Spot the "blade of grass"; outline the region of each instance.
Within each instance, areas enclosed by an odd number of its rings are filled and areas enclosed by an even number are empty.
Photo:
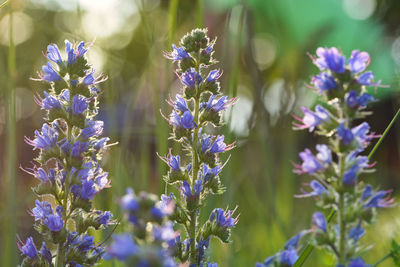
[[[3,266],[17,266],[16,232],[16,226],[17,222],[16,217],[16,212],[17,208],[16,201],[16,168],[17,170],[16,161],[16,109],[15,83],[16,77],[16,52],[13,40],[13,15],[12,10],[10,10],[9,17],[9,38],[8,61],[8,68],[9,78],[7,100],[7,129],[6,168],[5,186],[6,190],[6,205],[7,215],[5,218],[5,224],[3,235]],[[4,6],[5,2],[1,5]]]
[[[197,0],[196,9],[196,25],[199,29],[200,28],[204,27],[204,7],[203,0]]]
[[[1,4],[0,7],[1,8],[5,6],[8,2],[10,0],[7,0]]]
[[[380,145],[390,129],[394,123],[397,119],[400,113],[400,107],[389,124],[386,128],[382,135],[377,142],[373,148],[370,152],[368,156],[368,159],[372,159],[371,158],[377,149]],[[293,266],[294,267],[301,267],[307,259],[312,252],[314,247],[310,244],[307,244],[306,248],[303,251],[296,262]],[[330,222],[333,217],[336,211],[332,210],[329,215],[328,218],[328,222]]]

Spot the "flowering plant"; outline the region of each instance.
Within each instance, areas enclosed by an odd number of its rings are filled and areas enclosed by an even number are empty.
[[[33,190],[38,197],[51,199],[55,206],[45,200],[36,200],[35,207],[30,210],[30,214],[34,217],[35,222],[34,226],[44,240],[38,252],[32,237],[28,237],[25,242],[20,241],[19,247],[23,256],[22,266],[84,266],[96,264],[102,257],[104,253],[102,244],[95,244],[93,236],[88,235],[88,228],[101,229],[112,223],[112,214],[108,211],[95,210],[92,202],[95,195],[103,189],[109,187],[108,173],[103,171],[100,165],[103,153],[109,141],[108,137],[100,138],[103,131],[103,122],[94,119],[98,112],[98,99],[99,91],[96,85],[104,80],[103,76],[94,77],[94,71],[89,64],[85,56],[87,49],[84,42],[75,45],[65,40],[67,58],[63,58],[56,44],[52,44],[47,47],[46,57],[49,61],[42,69],[37,80],[45,82],[51,87],[43,92],[44,96],[36,96],[36,103],[46,112],[45,121],[41,129],[36,131],[33,139],[26,137],[25,141],[39,152],[33,168],[23,169],[41,182]],[[57,246],[56,253],[50,251],[53,246]]]
[[[170,99],[169,103],[173,109],[167,120],[173,129],[171,139],[180,144],[185,153],[178,155],[169,154],[160,158],[168,165],[170,169],[164,179],[168,185],[173,185],[181,194],[171,194],[167,197],[176,204],[176,209],[170,216],[170,220],[182,225],[185,230],[178,239],[176,257],[182,262],[187,262],[192,266],[203,266],[207,261],[204,253],[209,246],[210,237],[214,236],[219,238],[222,242],[229,242],[231,228],[236,225],[238,218],[233,215],[234,211],[217,208],[213,210],[205,223],[199,222],[199,216],[208,194],[222,194],[225,189],[221,183],[219,175],[224,166],[218,155],[230,150],[236,145],[225,143],[223,135],[216,135],[208,133],[210,126],[218,127],[222,125],[222,111],[236,103],[236,98],[229,98],[221,94],[220,87],[218,80],[222,73],[217,69],[209,70],[217,61],[213,58],[215,40],[210,40],[205,29],[196,29],[182,37],[179,47],[172,45],[173,51],[166,53],[166,57],[179,64],[176,72],[184,87],[182,94],[177,94],[175,100]],[[207,263],[207,266],[216,266],[216,264]]]
[[[298,258],[299,240],[306,235],[310,236],[312,243],[329,251],[335,256],[338,267],[347,266],[355,267],[368,266],[361,258],[362,253],[371,248],[359,242],[365,232],[364,227],[375,220],[377,208],[392,207],[393,201],[390,190],[376,190],[370,185],[363,182],[359,177],[362,173],[371,172],[374,164],[369,163],[368,157],[361,154],[376,135],[370,132],[370,127],[367,122],[357,123],[370,114],[364,109],[375,99],[365,90],[369,86],[377,87],[381,83],[374,80],[374,74],[370,71],[365,71],[370,61],[368,53],[354,50],[348,60],[337,48],[317,48],[317,57],[310,56],[314,63],[321,71],[318,75],[314,76],[311,81],[312,87],[321,97],[321,103],[313,110],[303,107],[304,117],[295,117],[294,129],[307,129],[317,135],[328,138],[328,143],[316,145],[316,155],[309,148],[300,153],[302,164],[295,164],[295,172],[299,174],[308,174],[314,178],[306,185],[310,188],[295,196],[301,198],[312,197],[320,211],[315,212],[312,217],[312,229],[302,231],[285,244],[284,250],[265,260],[263,264],[256,266],[293,266]],[[322,210],[333,210],[337,216],[333,217],[332,224],[328,222]]]

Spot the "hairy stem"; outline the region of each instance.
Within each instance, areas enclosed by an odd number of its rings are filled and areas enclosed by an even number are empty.
[[[192,144],[192,162],[193,166],[192,173],[191,188],[193,188],[196,180],[197,180],[197,176],[200,166],[197,148],[198,142],[199,126],[200,125],[199,120],[200,95],[198,91],[199,89],[196,84],[196,96],[194,99],[194,121],[198,126],[194,130]],[[196,253],[196,235],[197,227],[198,221],[197,223],[198,217],[197,207],[199,200],[197,197],[196,204],[196,208],[190,212],[190,218],[189,237],[192,241],[190,247],[189,260],[189,264],[192,265],[197,266]],[[198,74],[200,68],[198,64],[196,67],[196,71]]]
[[[339,264],[344,264],[346,260],[345,253],[346,255],[345,242],[346,226],[344,218],[344,213],[345,203],[344,198],[343,183],[342,183],[345,165],[345,159],[344,155],[340,154],[339,156],[340,168],[339,185],[340,183],[339,190],[340,190],[339,194],[338,213],[339,227],[340,231],[339,242]]]

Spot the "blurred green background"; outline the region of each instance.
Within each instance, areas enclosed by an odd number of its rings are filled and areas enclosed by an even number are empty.
[[[18,165],[29,166],[35,155],[30,146],[23,142],[24,135],[32,137],[34,129],[41,127],[43,113],[33,101],[34,95],[47,89],[46,85],[30,80],[46,61],[42,54],[48,43],[56,43],[63,47],[63,40],[94,42],[88,56],[97,71],[106,73],[109,78],[102,86],[101,109],[100,116],[105,122],[105,135],[120,143],[110,149],[104,160],[104,169],[110,172],[113,187],[96,196],[97,206],[112,211],[118,219],[121,215],[116,202],[128,185],[137,191],[146,190],[158,194],[164,191],[162,176],[167,169],[155,153],[165,154],[171,144],[167,141],[169,128],[158,110],[168,113],[170,109],[164,100],[181,90],[173,66],[163,56],[163,51],[170,50],[170,43],[176,43],[188,31],[196,27],[208,27],[210,37],[217,36],[216,57],[220,62],[218,67],[223,69],[222,88],[229,96],[239,96],[240,102],[224,116],[228,122],[223,130],[229,141],[237,140],[237,146],[223,172],[222,179],[227,188],[225,195],[210,198],[205,209],[239,205],[240,221],[233,233],[231,245],[213,242],[209,256],[222,266],[250,266],[281,249],[286,240],[298,231],[309,227],[314,209],[311,199],[294,199],[293,195],[300,192],[300,186],[310,178],[293,175],[291,162],[299,162],[297,153],[319,141],[307,132],[296,132],[291,129],[292,119],[290,114],[300,114],[300,107],[315,105],[315,97],[305,86],[316,71],[306,53],[314,53],[318,46],[337,46],[348,56],[353,48],[369,51],[372,59],[370,67],[388,88],[380,88],[374,96],[379,99],[371,108],[375,113],[368,121],[376,133],[382,133],[399,106],[400,34],[400,2],[396,0],[212,0],[206,1],[196,0],[11,0],[0,12],[0,230],[0,266],[16,266],[18,259],[15,243],[16,232],[23,240],[29,235],[37,236],[32,227],[33,219],[26,213],[33,205],[35,198],[30,188],[38,182],[18,169]],[[400,191],[399,126],[397,122],[372,159],[377,162],[376,172],[363,176],[366,182],[386,188],[393,188],[397,200]],[[369,229],[364,241],[376,245],[365,258],[372,264],[388,252],[392,238],[400,239],[399,207],[381,211],[378,222]],[[305,266],[332,266],[332,258],[321,251],[315,251]],[[106,231],[95,237],[100,242],[110,234]],[[116,263],[108,262],[100,266],[121,266]],[[389,260],[379,266],[394,266]],[[116,231],[124,231],[123,223]]]

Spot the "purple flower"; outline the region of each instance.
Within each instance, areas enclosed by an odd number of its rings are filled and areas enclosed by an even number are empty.
[[[196,127],[196,125],[194,121],[193,122],[193,117],[190,111],[185,111],[181,118],[175,110],[174,109],[170,115],[169,121],[170,123],[171,124],[181,128],[187,129],[191,129]]]
[[[96,187],[95,189],[95,184],[93,180],[88,180],[90,181],[84,181],[82,184],[82,188],[80,194],[80,198],[85,200],[90,199],[94,198],[93,197],[97,192]]]
[[[177,156],[169,155],[169,157],[162,157],[162,158],[168,165],[171,169],[173,171],[180,171],[180,157],[178,154]]]
[[[129,234],[125,234],[121,235],[114,235],[113,238],[113,242],[108,248],[106,258],[116,258],[119,260],[125,260],[138,252],[138,248]]]
[[[353,50],[350,59],[348,60],[348,64],[352,73],[356,74],[365,70],[368,65],[370,61],[370,58],[368,53],[366,52],[361,52],[358,50]]]
[[[88,86],[91,85],[93,85],[95,81],[94,76],[93,78],[93,73],[95,72],[92,72],[86,76],[85,77],[83,80],[84,84]]]
[[[343,183],[347,185],[353,186],[355,184],[358,173],[362,171],[365,168],[369,167],[368,161],[368,157],[364,156],[355,156],[357,155],[357,151],[350,154],[348,155],[345,160],[346,166],[349,166],[343,175]]]
[[[374,83],[374,74],[370,71],[368,71],[359,76],[357,80],[361,85],[371,86],[375,86],[379,84],[380,83]]]
[[[351,130],[345,127],[343,123],[341,123],[337,129],[337,133],[342,142],[346,145],[348,145],[353,141],[354,137],[354,136]]]
[[[203,167],[201,172],[200,170],[200,177],[202,177],[204,181],[205,182],[209,181],[209,180],[218,175],[221,171],[223,167],[219,165],[213,168],[209,168],[207,164],[203,163]]]
[[[139,204],[137,200],[134,195],[133,191],[131,188],[127,188],[126,193],[121,199],[121,205],[124,210],[130,211],[134,211],[138,210],[139,206]]]
[[[319,92],[321,93],[324,91],[328,91],[334,89],[336,89],[337,85],[337,84],[334,78],[328,74],[326,73],[320,73],[319,75],[315,75],[312,80],[311,82],[316,88],[320,90]]]
[[[62,217],[57,214],[51,214],[45,218],[44,222],[49,229],[53,232],[58,232],[63,228],[64,224]]]
[[[44,92],[45,98],[37,101],[37,103],[42,107],[40,108],[49,110],[53,109],[61,109],[62,106],[59,100],[55,97],[51,95],[49,95],[45,90]]]
[[[21,242],[21,243],[18,244],[19,250],[20,250],[22,254],[27,256],[31,259],[35,259],[37,256],[37,250],[36,248],[32,237],[28,237],[26,240],[25,244]]]
[[[186,101],[183,97],[178,94],[176,96],[176,100],[174,101],[173,102],[171,98],[168,103],[175,109],[180,111],[183,112],[189,111]]]
[[[306,231],[301,231],[300,233],[294,236],[285,243],[284,248],[286,250],[290,249],[291,248],[296,248],[300,239],[306,234]]]
[[[320,212],[315,212],[312,217],[313,224],[318,228],[325,232],[327,231],[327,223],[324,215]]]
[[[296,169],[295,172],[300,173],[298,174],[307,173],[312,174],[322,169],[323,169],[324,166],[317,160],[309,149],[305,149],[304,151],[299,153],[299,155],[303,162],[301,165],[295,165]]]
[[[42,220],[43,220],[48,217],[48,216],[53,214],[53,210],[50,203],[46,201],[40,202],[42,201],[36,200],[35,201],[36,206],[31,210],[30,215],[34,216],[35,217],[35,221]]]
[[[52,256],[51,252],[47,247],[45,242],[42,242],[42,245],[40,251],[39,249],[39,253],[49,264],[51,267],[52,260]]]
[[[330,48],[323,48],[319,47],[316,51],[318,58],[314,59],[314,63],[322,70],[328,69],[336,73],[344,73],[345,69],[346,58],[339,52],[337,48],[334,47]]]
[[[174,61],[178,61],[186,59],[190,57],[190,56],[185,50],[183,47],[176,47],[176,45],[174,44],[172,44],[173,51],[170,53],[166,53],[165,56],[169,59],[173,60]]]
[[[214,82],[221,77],[222,73],[220,73],[218,69],[217,69],[210,71],[206,79],[207,82],[212,83]]]
[[[48,82],[54,82],[60,80],[61,78],[58,73],[54,70],[50,62],[48,62],[47,65],[42,66],[42,69],[44,73],[40,74],[41,79],[42,79]]]
[[[65,40],[66,51],[67,55],[67,60],[69,65],[74,64],[78,58],[84,55],[87,51],[88,50],[84,48],[84,42],[80,42],[78,46],[76,51],[74,51],[74,50],[71,43],[67,40]]]
[[[365,203],[363,207],[366,208],[383,208],[391,206],[393,204],[394,200],[395,199],[391,198],[391,191],[389,190],[382,190],[377,192],[369,198],[369,200]]]
[[[104,148],[107,144],[107,142],[111,139],[107,137],[103,137],[105,138],[102,138],[98,140],[93,140],[92,144],[95,149],[99,150]],[[82,135],[82,132],[81,133]]]
[[[88,121],[87,126],[86,128],[82,129],[80,136],[86,139],[89,139],[90,137],[97,136],[101,135],[103,132],[103,128],[104,122],[102,121]]]
[[[332,158],[331,151],[327,145],[323,144],[321,145],[316,145],[316,148],[318,152],[316,156],[319,161],[324,163],[327,164],[331,164],[332,160]]]
[[[78,157],[83,153],[87,151],[89,147],[89,142],[80,142],[78,141],[73,144],[71,152],[72,156],[76,158],[77,157]]]
[[[353,90],[351,90],[346,96],[346,101],[349,107],[352,108],[366,107],[370,102],[374,100],[374,99],[371,95],[367,93],[363,93],[362,95],[358,96],[357,97],[357,93]]]
[[[173,213],[175,208],[175,202],[173,198],[173,193],[170,193],[169,197],[164,194],[161,195],[161,200],[159,203],[159,205],[161,209],[165,215],[169,215]]]
[[[94,237],[86,234],[84,235],[83,235],[81,239],[77,244],[77,248],[81,251],[85,253],[89,251],[94,248]]]
[[[189,87],[189,88],[193,88],[197,85],[201,83],[202,79],[202,76],[196,72],[197,71],[193,68],[190,68],[190,69],[183,73],[180,78],[183,84]]]
[[[371,266],[367,264],[360,258],[355,259],[351,260],[348,266],[349,267],[367,267]]]
[[[52,61],[58,64],[62,64],[62,59],[57,45],[55,44],[50,44],[52,45],[48,45],[47,50],[47,58]]]
[[[207,135],[203,135],[201,138],[201,149],[202,153],[206,153],[207,150],[211,153],[221,153],[229,150],[233,148],[235,144],[226,145],[224,142],[224,135],[212,136]],[[214,140],[212,143],[210,141]]]
[[[328,111],[321,106],[322,105],[317,105],[315,108],[315,112],[313,112],[305,107],[301,108],[304,114],[304,115],[303,119],[294,116],[297,120],[301,122],[303,124],[301,124],[294,123],[295,129],[304,129],[308,128],[310,132],[314,130],[314,128],[321,124],[330,120]]]
[[[373,191],[372,186],[368,184],[368,185],[365,186],[361,199],[362,200],[368,199],[369,197],[373,195]]]
[[[234,218],[232,217],[234,212],[229,210],[225,211],[224,210],[220,208],[217,208],[212,211],[212,212],[209,219],[211,222],[215,220],[218,225],[219,226],[223,228],[229,228],[233,227],[237,224],[238,220],[238,218]]]
[[[349,232],[348,237],[351,238],[356,242],[365,234],[365,230],[361,227],[361,222],[359,222],[355,227],[351,228]]]
[[[98,222],[102,225],[108,225],[109,222],[113,216],[111,212],[107,211],[106,211],[98,217]]]
[[[159,241],[168,243],[173,240],[177,237],[178,233],[174,231],[173,227],[173,223],[170,221],[164,225],[160,226],[154,226],[153,229],[153,235],[154,239]]]
[[[81,114],[88,108],[89,104],[87,98],[83,96],[79,95],[74,95],[73,100],[73,111],[75,115],[79,115]]]
[[[286,264],[290,266],[293,266],[297,260],[298,259],[297,250],[293,248],[289,248],[289,249],[282,252],[280,256],[280,260],[281,264]]]
[[[221,98],[216,101],[214,101],[217,96],[218,95],[211,95],[207,103],[202,103],[201,108],[205,108],[208,110],[213,110],[214,112],[218,112],[226,109],[231,106],[235,104],[236,100],[236,98],[227,99],[229,98],[226,96],[221,97]]]
[[[328,194],[328,192],[326,188],[317,181],[316,180],[312,180],[309,184],[309,185],[312,190],[311,192],[307,192],[303,190],[302,189],[303,194],[299,195],[295,195],[295,197],[302,198],[309,197],[313,197],[320,196],[324,193]]]
[[[26,137],[25,138],[26,143],[34,147],[34,149],[40,149],[44,150],[49,149],[56,145],[57,140],[58,136],[58,132],[56,131],[51,127],[47,124],[45,122],[42,127],[41,132],[40,132],[36,130],[35,133],[36,139],[32,140]]]

